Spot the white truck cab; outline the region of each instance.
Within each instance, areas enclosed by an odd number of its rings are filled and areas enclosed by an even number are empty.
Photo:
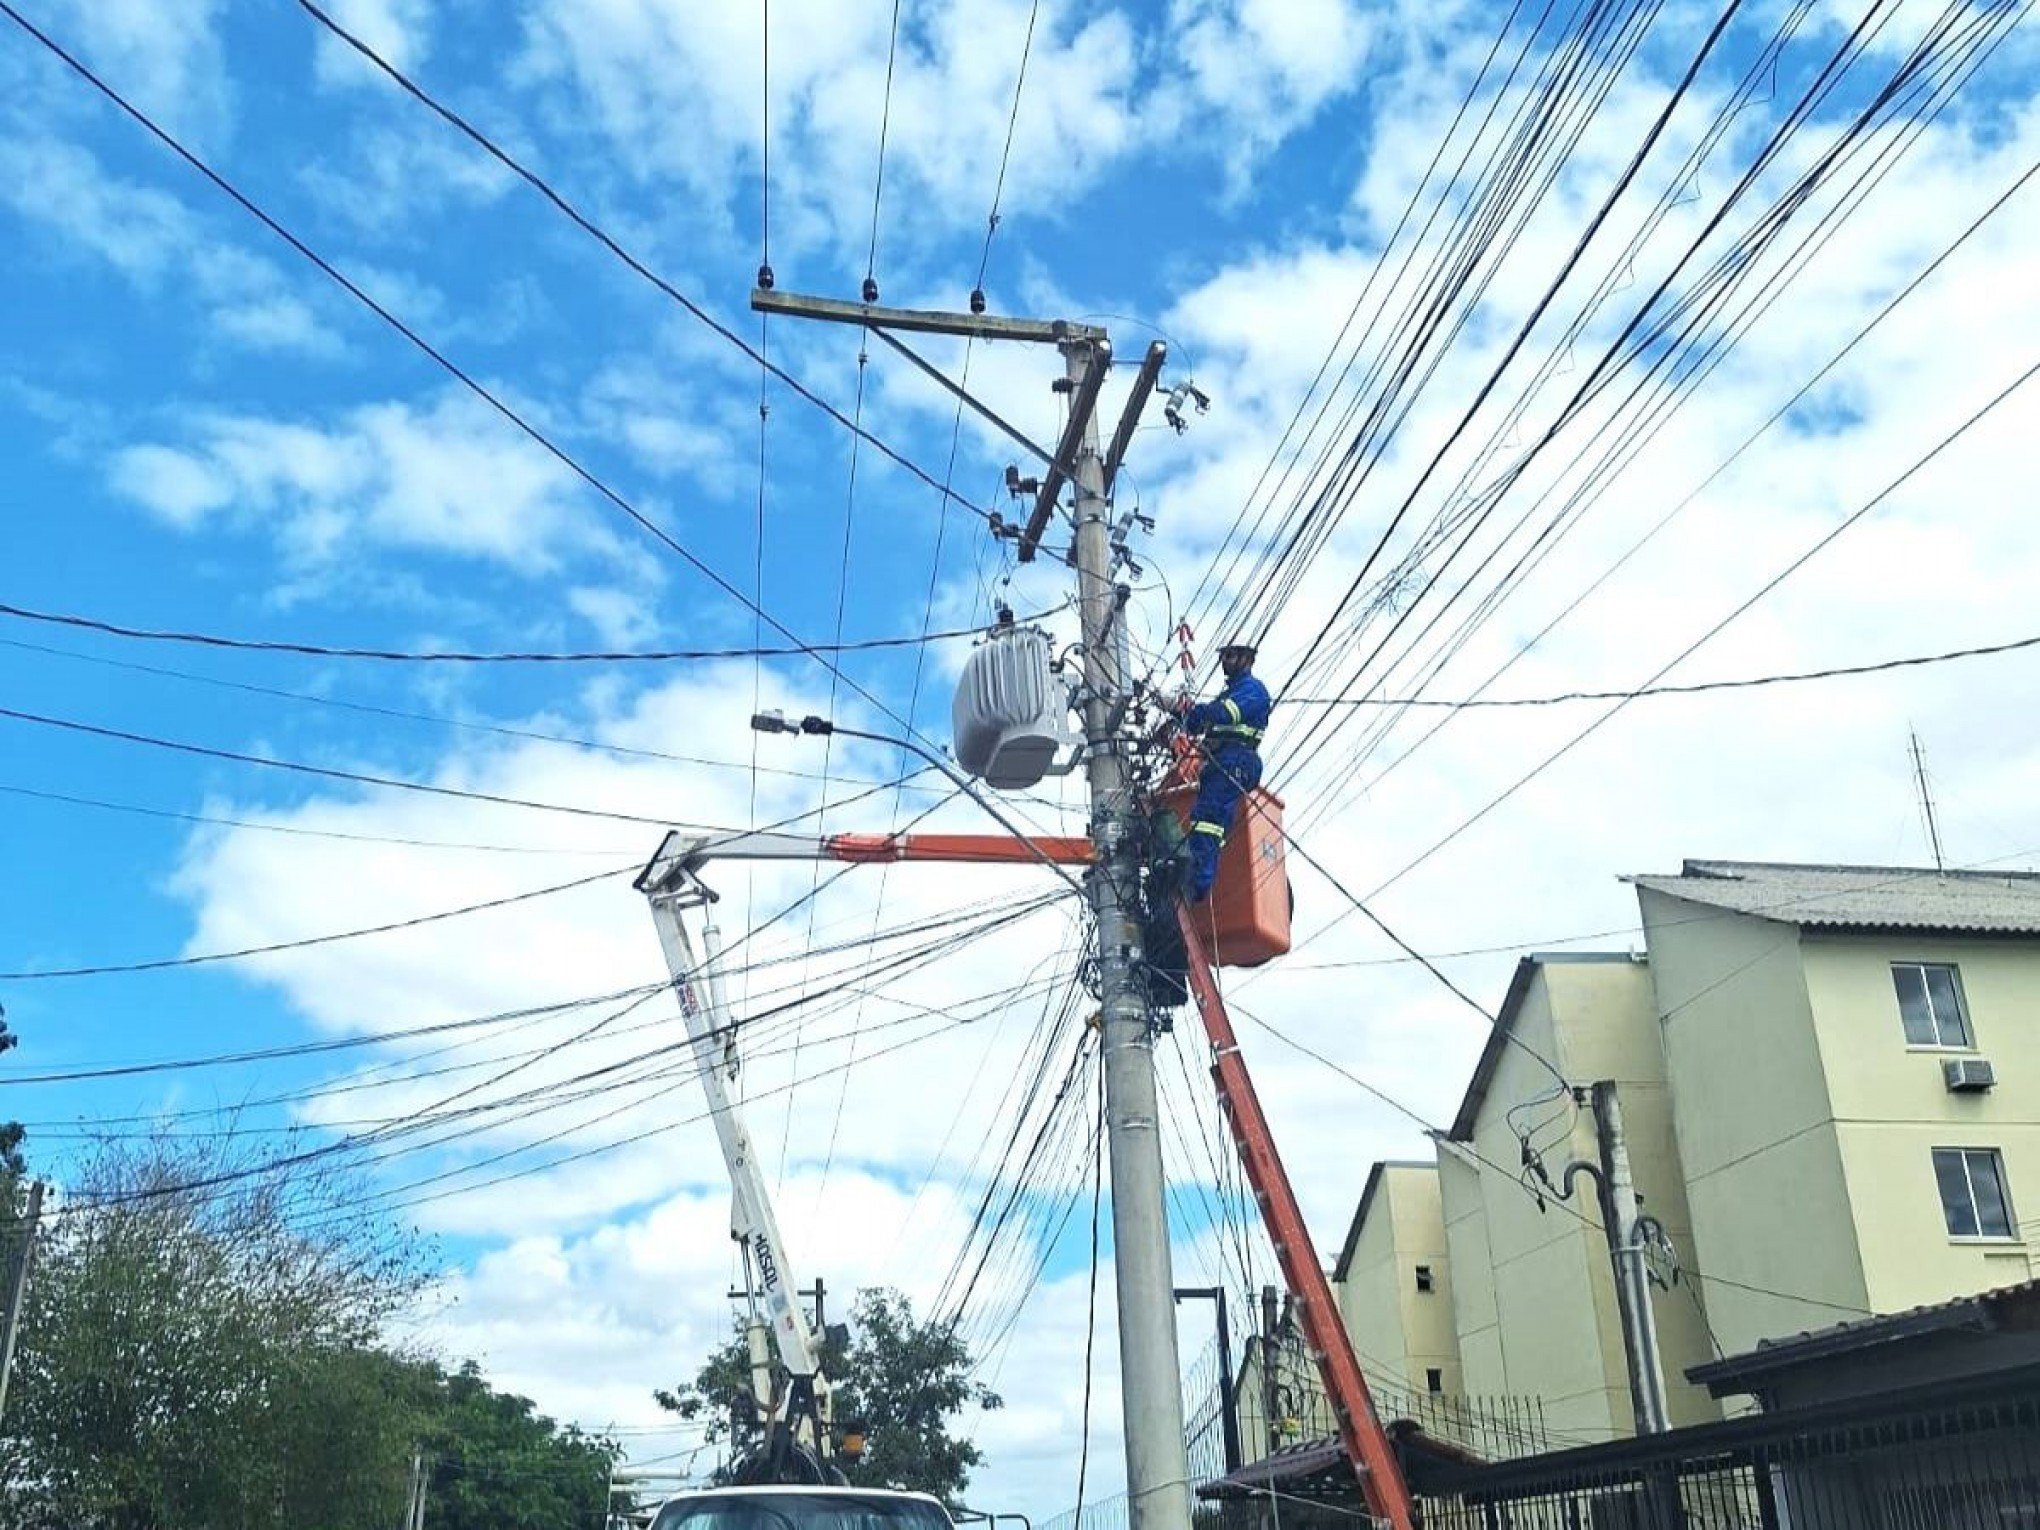
[[[955,1530],[954,1522],[941,1502],[933,1496],[914,1492],[811,1485],[760,1485],[703,1489],[666,1499],[651,1522],[650,1530]]]

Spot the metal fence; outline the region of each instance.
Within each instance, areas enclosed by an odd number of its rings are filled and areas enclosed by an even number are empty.
[[[1485,1460],[1504,1460],[1544,1453],[1556,1443],[1544,1417],[1541,1400],[1533,1397],[1475,1395],[1419,1390],[1373,1366],[1362,1366],[1378,1416],[1386,1423],[1408,1420],[1428,1436]],[[1276,1432],[1279,1444],[1290,1445],[1336,1436],[1337,1422],[1316,1367],[1299,1339],[1266,1348],[1272,1356],[1278,1412]],[[1266,1453],[1264,1449],[1249,1449],[1249,1459]]]
[[[1042,1521],[1036,1530],[1128,1530],[1129,1516],[1127,1497],[1122,1493],[1089,1502]]]
[[[1736,1420],[1494,1465],[1428,1468],[1409,1462],[1427,1530],[2040,1530],[2040,1374],[2029,1370],[1947,1386]]]

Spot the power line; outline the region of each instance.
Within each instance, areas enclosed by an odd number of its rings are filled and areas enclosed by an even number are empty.
[[[1282,705],[1325,708],[1410,707],[1456,710],[1538,708],[1584,701],[1631,701],[1651,696],[1700,694],[1882,673],[1976,657],[1997,655],[2040,646],[2040,635],[1998,643],[1861,664],[1696,683],[1650,685],[1627,691],[1574,691],[1536,697],[1435,699],[1419,697],[1285,698]]]
[[[949,490],[925,470],[806,387],[644,263],[564,197],[558,190],[344,27],[311,0],[297,0],[305,12],[423,106],[449,124],[538,193],[622,263],[782,383],[906,471],[948,496]],[[974,513],[989,521],[989,512],[958,499]],[[12,8],[0,0],[0,8],[13,15]]]
[[[568,804],[551,803],[474,790],[437,785],[271,757],[250,754],[0,706],[0,718],[96,737],[228,762],[308,775],[319,778],[471,801],[622,822],[669,828],[671,819]]]
[[[1639,690],[1640,694],[1731,624],[1890,497],[1977,424],[2040,373],[2040,362],[2036,362],[2018,375],[1875,494],[1786,565],[1757,590],[1653,673]],[[1547,756],[1377,887],[1376,894],[1398,881],[1464,834],[1623,710],[1633,698],[1625,697]]]
[[[657,524],[597,474],[299,238],[220,173],[20,13],[8,0],[0,0],[0,11],[149,134],[368,309],[501,418],[734,601],[753,612],[789,642],[840,677],[842,670],[777,619],[756,606],[740,588]],[[620,254],[624,253],[532,174],[461,122],[459,118],[404,82],[419,98],[475,137],[521,176],[546,192],[556,203]],[[661,288],[763,365],[770,366],[756,351],[666,283]],[[351,35],[341,31],[306,0],[298,2],[386,72],[396,73]],[[872,445],[929,484],[949,492],[926,472],[868,434]],[[778,368],[771,369],[786,384],[840,420],[844,417]],[[853,689],[895,722],[898,715],[871,691],[844,677]],[[991,514],[972,505],[973,512],[988,520]],[[656,281],[646,269],[632,261],[634,268]]]
[[[318,829],[173,810],[0,783],[0,794],[195,824],[350,842],[477,852],[561,856],[607,856],[611,851],[472,843]]]
[[[457,788],[229,750],[0,706],[0,718],[169,751],[334,780],[469,801],[670,829],[678,820],[671,816],[650,816],[569,804],[555,803],[463,788]],[[896,781],[884,781],[842,800],[797,816],[792,821],[855,802],[896,786]],[[725,826],[701,826],[719,834],[739,835],[749,831]],[[932,767],[924,767],[908,773],[907,779],[927,773]]]
[[[67,978],[163,970],[235,960],[401,930],[588,886],[641,866],[642,860],[634,856],[627,865],[542,888],[387,924],[302,938],[258,947],[173,958],[158,958],[139,962],[53,970],[0,973],[0,980],[24,981],[51,978]],[[776,830],[827,812],[832,807],[846,806],[897,786],[895,782],[883,782],[840,802],[797,813],[764,828]],[[751,831],[735,829],[711,829],[711,833],[740,837]],[[520,799],[484,798],[519,805],[543,806],[522,803]],[[671,820],[645,819],[640,821],[671,827]],[[592,811],[562,807],[562,811]],[[13,715],[0,708],[0,716]],[[944,805],[938,802],[929,811]]]
[[[1023,94],[1039,11],[1039,0],[1033,0],[1028,16],[1004,141],[974,290],[981,297],[988,268],[991,245],[1001,219],[1000,207]]]
[[[205,1056],[122,1063],[57,1072],[0,1075],[0,1085],[15,1086],[78,1082],[285,1059],[384,1044],[569,1012],[658,990],[666,984],[649,984],[563,1001],[422,1026]]]
[[[795,641],[793,645],[649,650],[573,650],[495,651],[417,650],[327,645],[295,640],[255,639],[193,631],[144,628],[77,614],[52,612],[0,602],[0,616],[81,629],[122,638],[252,652],[283,653],[321,658],[433,664],[572,664],[657,663],[803,657],[914,648],[925,644],[977,636],[981,629],[973,627],[878,638],[811,644]],[[1060,606],[1030,617],[1030,622],[1054,615]],[[762,617],[753,601],[743,601]]]
[[[621,875],[640,864],[634,861],[628,865],[518,893],[396,921],[252,947],[133,962],[57,969],[0,972],[0,980],[18,982],[89,977],[180,969],[315,947],[354,939],[406,930],[471,914],[511,906],[589,886]]]
[[[0,637],[0,646],[83,663],[320,707],[522,741],[554,744],[630,759],[640,759],[734,771],[750,771],[789,779],[869,786],[882,783],[867,778],[825,777],[818,772],[758,765],[614,743],[588,737],[363,702],[282,687],[268,686],[163,666],[145,664]],[[947,791],[937,787],[915,787],[887,781],[903,790]]]

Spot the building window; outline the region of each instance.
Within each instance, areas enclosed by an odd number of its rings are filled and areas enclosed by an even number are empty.
[[[1926,1047],[1969,1048],[1972,1042],[1962,1002],[1956,967],[1949,964],[1893,963],[1892,972],[1907,1044]]]
[[[1427,1392],[1434,1394],[1442,1393],[1443,1388],[1442,1370],[1438,1368],[1427,1368],[1425,1374]]]
[[[1947,1229],[1951,1236],[1961,1238],[2013,1238],[2014,1226],[2001,1156],[1998,1150],[1986,1148],[1934,1148],[1932,1158]]]
[[[1428,1293],[1434,1291],[1434,1280],[1432,1267],[1424,1264],[1415,1265],[1415,1282],[1416,1290],[1421,1293]]]

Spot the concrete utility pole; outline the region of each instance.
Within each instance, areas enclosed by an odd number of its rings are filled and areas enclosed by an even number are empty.
[[[1591,1087],[1591,1107],[1596,1133],[1598,1166],[1575,1163],[1567,1169],[1567,1191],[1575,1172],[1592,1172],[1597,1181],[1603,1225],[1609,1245],[1636,1428],[1639,1434],[1662,1432],[1669,1428],[1666,1388],[1645,1261],[1645,1246],[1652,1223],[1641,1216],[1633,1182],[1615,1081],[1603,1079]]]
[[[1089,325],[883,308],[762,290],[752,293],[753,310],[857,325],[876,332],[891,346],[1046,463],[1029,519],[1018,535],[1017,557],[1034,559],[1066,483],[1074,490],[1074,542],[1070,558],[1077,574],[1083,655],[1083,717],[1095,860],[1086,885],[1097,929],[1096,963],[1100,999],[1130,1530],[1190,1530],[1190,1503],[1151,1027],[1140,973],[1142,954],[1138,907],[1129,903],[1140,882],[1140,847],[1122,731],[1131,696],[1124,594],[1115,581],[1116,548],[1108,491],[1167,352],[1159,344],[1149,347],[1107,457],[1100,454],[1096,404],[1113,356],[1108,334]],[[892,336],[889,331],[1056,343],[1065,360],[1070,416],[1053,454],[1035,445]]]
[[[1164,1299],[1173,1291],[1153,1050],[1154,1038],[1139,970],[1142,954],[1139,921],[1123,897],[1140,882],[1140,854],[1127,768],[1118,735],[1128,701],[1127,623],[1113,578],[1113,551],[1095,411],[1087,418],[1075,467],[1075,557],[1082,628],[1086,698],[1082,706],[1092,807],[1090,826],[1099,861],[1087,881],[1095,914],[1112,1203],[1129,1494],[1134,1530],[1178,1530],[1190,1522],[1174,1303]],[[1096,392],[1093,377],[1110,363],[1110,344],[1064,345],[1073,393]]]

